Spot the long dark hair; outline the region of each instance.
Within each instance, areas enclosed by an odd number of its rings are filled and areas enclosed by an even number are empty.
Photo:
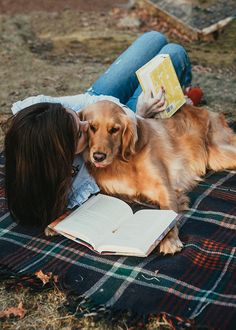
[[[62,213],[66,207],[67,197],[71,182],[71,177],[72,165],[77,143],[77,131],[76,124],[72,116],[61,104],[45,103],[40,103],[28,107],[22,110],[15,115],[5,137],[5,151],[6,163],[5,167],[6,179],[6,193],[10,212],[14,219],[22,224],[41,226],[44,227]]]

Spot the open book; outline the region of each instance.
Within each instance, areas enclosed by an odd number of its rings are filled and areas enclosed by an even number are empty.
[[[150,90],[155,98],[162,87],[164,87],[165,93],[166,106],[165,110],[159,113],[157,117],[164,118],[169,118],[187,101],[184,95],[177,76],[173,65],[170,56],[167,54],[159,54],[152,59],[142,67],[135,72],[137,76],[143,91]]]
[[[144,257],[151,253],[151,252],[176,223],[179,217],[174,211],[170,210],[147,209],[139,210],[134,215],[130,206],[125,202],[117,198],[101,194],[92,197],[63,220],[56,220],[47,227],[71,239],[76,241],[101,254],[109,254],[128,255]]]

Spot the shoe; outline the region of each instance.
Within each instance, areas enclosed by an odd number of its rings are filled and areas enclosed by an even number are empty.
[[[201,88],[199,87],[194,87],[190,86],[185,89],[184,93],[192,102],[194,106],[196,106],[200,104],[203,98],[203,92]]]

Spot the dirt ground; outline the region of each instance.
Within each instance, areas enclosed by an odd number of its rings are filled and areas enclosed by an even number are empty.
[[[188,50],[193,66],[193,84],[200,85],[203,89],[207,106],[216,111],[224,111],[229,119],[236,119],[236,87],[236,46],[235,42],[236,34],[236,22],[231,23],[220,36],[218,40],[210,43],[198,41],[190,44],[186,38],[158,18],[148,14],[142,1],[138,2],[121,0],[115,2],[94,0],[72,0],[68,1],[60,0],[43,1],[38,2],[31,0],[5,0],[0,2],[0,76],[1,80],[0,99],[0,122],[10,115],[10,107],[13,102],[31,95],[44,94],[56,96],[74,94],[83,92],[126,47],[141,33],[146,30],[155,29],[163,31],[174,41],[181,42]],[[140,26],[136,27],[131,20],[131,27],[122,26],[121,22],[124,17],[137,19]],[[3,136],[1,131],[0,143],[2,146]]]
[[[43,0],[39,1],[29,0],[1,0],[0,5],[0,77],[1,84],[0,93],[0,122],[4,123],[10,115],[11,104],[16,101],[32,95],[42,94],[55,96],[68,95],[83,92],[128,45],[140,34],[151,29],[159,30],[167,34],[172,42],[181,42],[187,48],[193,67],[193,84],[201,86],[204,92],[205,105],[214,111],[223,111],[229,120],[236,120],[236,21],[232,22],[220,35],[216,41],[210,43],[201,41],[189,42],[188,38],[160,19],[147,11],[143,1],[107,0]],[[38,294],[33,297],[27,292],[22,292],[15,294],[5,292],[4,285],[0,285],[0,305],[2,309],[16,304],[22,301],[27,310],[26,318],[19,320],[5,320],[0,327],[7,329],[37,329],[41,328],[54,329],[106,329],[105,324],[101,326],[91,320],[84,320],[79,323],[71,317],[59,315],[57,309],[66,298],[56,288],[52,292],[44,294]],[[2,147],[4,135],[0,128],[0,147]],[[129,23],[124,24],[124,17],[130,18]],[[116,329],[125,329],[127,325],[123,324]],[[157,325],[150,325],[150,329],[157,329]]]
[[[118,0],[114,1],[106,0],[71,0],[43,0],[39,1],[27,0],[2,0],[0,3],[0,14],[8,14],[12,15],[17,14],[29,14],[36,11],[51,12],[59,12],[65,10],[87,11],[106,12],[118,6],[126,5],[130,1],[124,0]]]

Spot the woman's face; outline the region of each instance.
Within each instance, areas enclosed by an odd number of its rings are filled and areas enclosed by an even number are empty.
[[[80,153],[86,148],[87,144],[87,135],[86,133],[88,129],[89,125],[87,121],[81,121],[79,118],[78,113],[70,109],[66,109],[73,117],[76,123],[78,131],[78,141],[76,150],[75,154],[79,154]]]

